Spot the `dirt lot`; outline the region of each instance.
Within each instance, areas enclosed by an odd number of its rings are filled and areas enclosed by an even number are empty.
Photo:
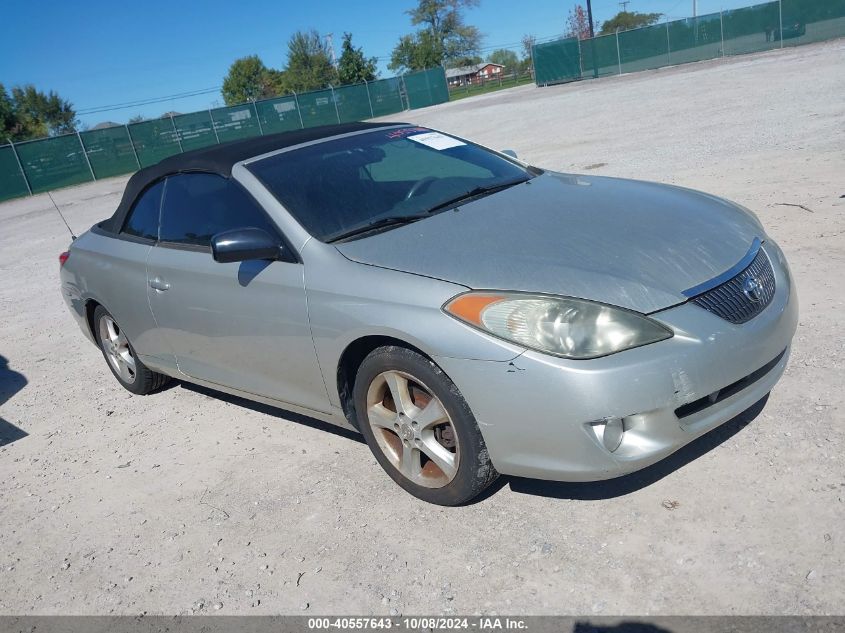
[[[57,256],[69,238],[45,195],[0,205],[0,356],[0,481],[0,613],[345,613],[842,614],[845,610],[845,398],[843,392],[845,265],[845,71],[845,41],[545,89],[524,87],[407,114],[404,119],[454,132],[498,148],[513,148],[524,158],[546,168],[657,180],[703,189],[737,200],[756,211],[791,259],[803,312],[790,367],[767,403],[643,474],[598,485],[553,484],[506,479],[478,504],[446,510],[414,500],[390,481],[357,437],[310,420],[184,385],[147,397],[130,396],[110,376],[100,354],[76,329],[58,293]],[[116,179],[55,193],[77,232],[113,212],[125,179]]]

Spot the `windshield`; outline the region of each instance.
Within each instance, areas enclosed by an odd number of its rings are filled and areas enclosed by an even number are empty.
[[[523,182],[535,175],[526,169],[486,149],[425,128],[408,127],[387,129],[321,142],[295,150],[283,152],[249,164],[248,168],[308,231],[318,239],[328,242],[366,234],[370,230],[386,230],[454,206],[461,202]]]

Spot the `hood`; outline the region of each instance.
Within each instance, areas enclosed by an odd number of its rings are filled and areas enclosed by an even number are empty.
[[[546,172],[530,181],[423,220],[362,239],[335,246],[352,261],[441,279],[475,289],[539,292],[588,299],[647,313],[686,301],[683,291],[715,278],[739,262],[748,251],[755,237],[764,238],[762,227],[753,215],[722,199],[699,192],[662,184],[600,177],[573,176]]]

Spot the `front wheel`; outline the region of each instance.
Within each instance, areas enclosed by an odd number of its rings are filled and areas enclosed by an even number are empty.
[[[140,395],[146,395],[162,387],[170,380],[169,376],[154,372],[145,366],[137,356],[131,344],[126,335],[110,313],[103,306],[98,306],[94,312],[95,331],[98,343],[110,369],[122,386],[131,392]]]
[[[357,373],[354,390],[354,399],[359,427],[376,459],[393,480],[413,495],[430,503],[449,506],[462,504],[477,496],[495,480],[498,474],[490,461],[484,441],[469,407],[454,384],[436,364],[421,355],[406,348],[390,346],[376,349],[365,358]]]

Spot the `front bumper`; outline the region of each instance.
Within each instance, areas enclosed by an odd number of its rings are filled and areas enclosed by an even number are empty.
[[[435,360],[459,387],[477,419],[494,467],[503,474],[563,481],[592,481],[620,476],[653,464],[751,407],[771,390],[785,370],[798,317],[798,307],[785,259],[776,244],[769,242],[763,246],[773,265],[777,289],[774,299],[759,315],[743,325],[734,325],[689,302],[651,316],[676,332],[669,340],[590,361],[571,361],[529,351],[509,362],[476,361],[439,357]],[[600,420],[621,419],[625,429],[620,446],[611,452],[602,444]]]

